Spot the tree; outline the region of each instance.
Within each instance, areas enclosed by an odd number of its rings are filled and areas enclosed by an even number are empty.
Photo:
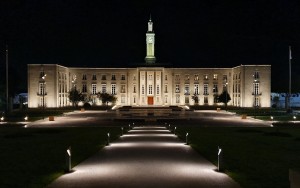
[[[100,93],[99,91],[98,96],[98,97],[102,102],[102,104],[106,104],[107,107],[108,105],[109,102],[113,103],[116,102],[117,98],[113,95],[106,93]]]
[[[199,101],[199,98],[195,93],[192,97],[192,98],[195,102],[195,105],[198,105]]]
[[[279,101],[280,97],[279,99],[279,96],[274,96],[272,99],[273,103],[272,107],[277,108]]]
[[[78,106],[78,104],[79,102],[84,100],[84,97],[75,87],[73,88],[69,91],[69,101],[71,101],[73,105],[74,106]]]
[[[231,98],[227,91],[225,89],[218,97],[218,102],[220,103],[224,103],[226,108],[227,108],[227,104],[231,99]]]

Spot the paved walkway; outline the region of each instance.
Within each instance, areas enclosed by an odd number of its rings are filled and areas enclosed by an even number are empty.
[[[216,167],[197,153],[189,146],[185,144],[163,127],[136,127],[117,141],[112,143],[108,146],[101,150],[96,154],[73,168],[74,172],[62,176],[48,186],[49,188],[68,187],[76,188],[89,187],[181,187],[223,187],[239,187],[239,185],[226,175],[215,171]]]

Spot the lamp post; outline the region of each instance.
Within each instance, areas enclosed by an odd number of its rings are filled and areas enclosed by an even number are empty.
[[[45,81],[46,75],[45,73],[42,77],[42,94],[43,100],[42,98],[43,101],[43,105],[42,103],[43,107],[43,120],[45,117],[44,118],[45,112]]]
[[[187,131],[186,136],[186,145],[188,145],[188,137],[189,133]]]
[[[169,131],[171,131],[170,127],[170,123],[169,126]]]
[[[218,171],[220,171],[220,159],[222,150],[218,145]]]
[[[228,82],[226,82],[225,85],[225,91],[226,89],[225,98],[226,106],[225,107],[225,111],[227,111],[227,102],[228,104],[227,98],[228,92],[227,88]]]
[[[108,131],[107,136],[107,145],[111,144],[110,143],[110,133]]]
[[[176,135],[176,125],[174,128],[174,135]]]
[[[67,172],[71,172],[71,147],[70,145],[66,151],[66,168],[67,166],[66,170]]]
[[[121,136],[123,136],[123,127],[121,127]]]
[[[131,127],[129,123],[129,131]]]

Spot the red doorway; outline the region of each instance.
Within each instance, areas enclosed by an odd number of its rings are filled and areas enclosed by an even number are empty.
[[[153,102],[153,97],[148,97],[148,105],[153,105],[154,101]]]

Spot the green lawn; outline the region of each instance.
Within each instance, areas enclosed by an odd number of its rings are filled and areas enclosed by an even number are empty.
[[[277,188],[289,187],[289,168],[300,168],[300,128],[217,128],[183,127],[177,128],[182,139],[185,140],[185,132],[189,131],[189,141],[193,147],[202,155],[215,164],[217,164],[217,149],[219,145],[222,148],[223,152],[224,171],[237,181],[243,187],[256,188]]]
[[[56,178],[64,173],[65,163],[65,153],[68,146],[72,146],[72,166],[74,166],[102,148],[106,144],[107,138],[107,132],[110,132],[111,140],[116,139],[121,132],[120,127],[95,127],[73,128],[32,128],[10,127],[0,127],[0,187],[43,187],[48,184]]]

